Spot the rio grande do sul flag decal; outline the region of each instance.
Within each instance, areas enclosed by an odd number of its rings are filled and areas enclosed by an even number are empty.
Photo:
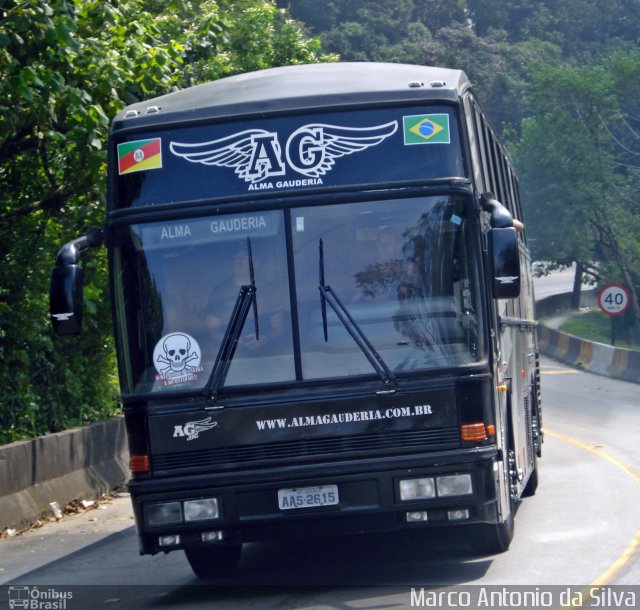
[[[162,168],[162,161],[161,138],[155,138],[151,139],[141,140],[119,144],[117,148],[118,164],[118,171],[119,175],[153,169],[158,169]]]

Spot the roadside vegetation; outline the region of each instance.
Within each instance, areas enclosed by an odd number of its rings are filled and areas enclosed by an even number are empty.
[[[48,315],[48,283],[57,248],[66,241],[102,224],[106,189],[106,141],[111,118],[127,104],[207,80],[271,66],[333,59],[322,55],[318,41],[303,33],[301,26],[268,0],[9,0],[0,4],[0,444],[109,417],[119,409],[105,252],[85,260],[85,333],[78,339],[62,339],[52,336]]]
[[[623,283],[632,291],[632,307],[620,322],[620,338],[640,341],[640,182],[640,54],[637,43],[640,26],[640,0],[610,0],[604,10],[601,0],[242,0],[7,0],[0,4],[0,444],[109,417],[119,408],[105,253],[85,259],[85,334],[76,340],[54,338],[48,320],[48,282],[58,246],[102,223],[105,198],[106,139],[111,118],[127,104],[209,80],[271,66],[322,61],[389,61],[461,68],[468,73],[496,128],[508,143],[520,172],[527,233],[536,258],[558,266],[576,262],[580,272],[596,284]]]
[[[612,322],[615,326],[615,346],[633,350],[640,351],[640,342],[631,342],[625,337],[618,337],[622,326],[619,319],[612,320],[612,318],[598,309],[591,310],[577,314],[566,321],[559,327],[561,331],[589,341],[610,345],[612,344]]]

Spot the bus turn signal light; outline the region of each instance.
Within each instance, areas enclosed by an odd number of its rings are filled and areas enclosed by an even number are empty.
[[[495,425],[486,425],[482,422],[477,423],[465,424],[460,427],[461,437],[464,442],[477,442],[486,440],[488,436],[493,436],[495,433]]]
[[[129,463],[129,467],[132,473],[144,473],[149,472],[150,468],[150,463],[148,455],[135,455],[130,457]]]

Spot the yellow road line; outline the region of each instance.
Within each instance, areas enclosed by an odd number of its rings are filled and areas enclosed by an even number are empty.
[[[572,369],[562,369],[560,370],[542,370],[541,373],[543,375],[557,375],[574,374],[578,374],[580,371]]]
[[[637,555],[640,551],[640,529],[638,529],[635,535],[624,551],[613,564],[586,588],[587,595],[583,596],[585,603],[589,598],[588,591],[595,587],[601,587],[611,582]],[[602,450],[601,448],[592,446],[570,436],[564,434],[551,431],[545,428],[545,433],[554,438],[568,443],[581,448],[594,454],[608,461],[629,475],[640,485],[640,473],[617,458]]]

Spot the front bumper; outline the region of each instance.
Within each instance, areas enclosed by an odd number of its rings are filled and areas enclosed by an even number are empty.
[[[437,526],[476,522],[496,523],[499,515],[497,494],[499,453],[495,447],[481,448],[389,459],[333,463],[311,466],[270,469],[221,475],[207,474],[131,481],[130,488],[139,533],[141,554],[152,554],[196,546],[245,543],[268,540],[395,530],[428,526]],[[468,473],[471,477],[473,492],[469,494],[401,501],[399,487],[400,480]],[[176,519],[171,523],[153,525],[148,522],[148,506],[160,503],[180,503],[201,498],[216,498],[219,510],[216,518],[193,522]],[[339,494],[339,502],[333,505],[281,510],[278,503],[278,491],[282,489],[296,489],[335,484]]]

